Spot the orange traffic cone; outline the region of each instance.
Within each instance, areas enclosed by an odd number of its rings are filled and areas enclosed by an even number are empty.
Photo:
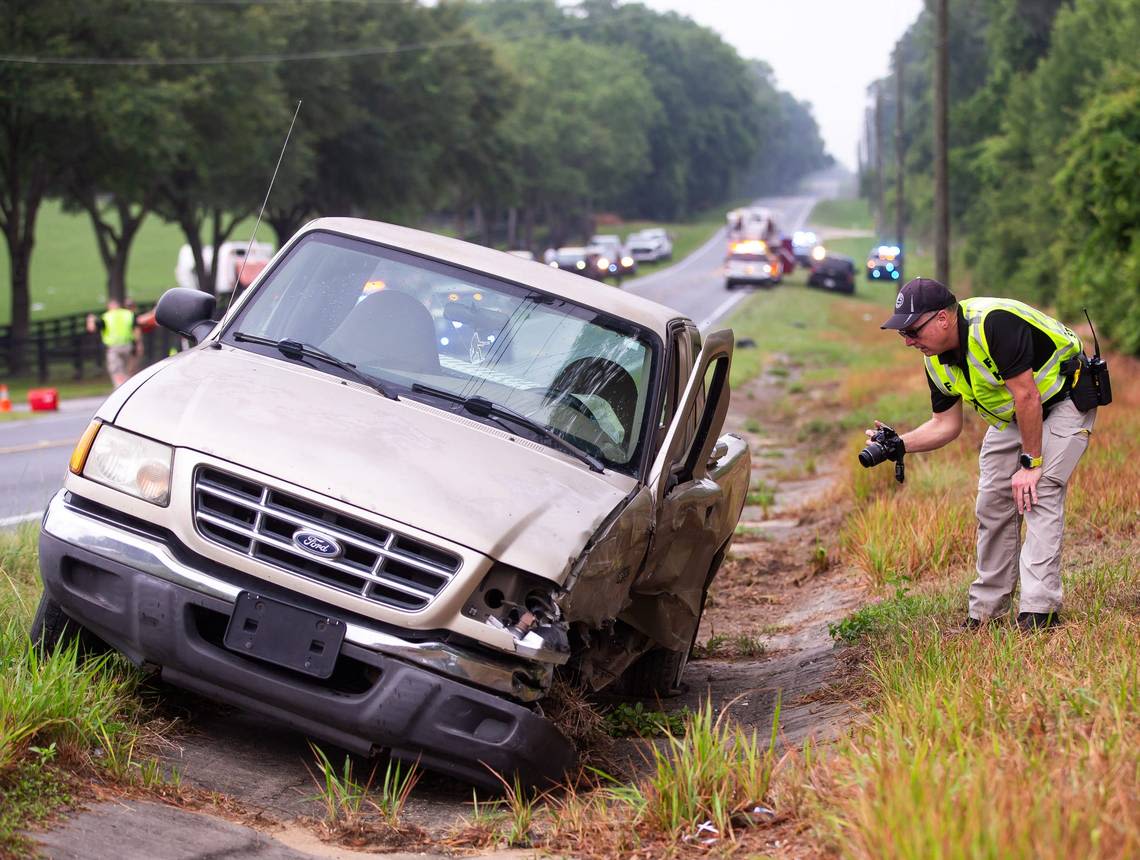
[[[12,407],[7,385],[3,384],[0,384],[0,412],[10,412]]]

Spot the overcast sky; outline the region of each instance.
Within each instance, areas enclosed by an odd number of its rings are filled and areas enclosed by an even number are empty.
[[[746,59],[763,59],[773,67],[778,87],[811,104],[828,152],[854,170],[868,84],[887,73],[894,43],[919,16],[924,0],[641,0],[649,7],[659,11],[676,11],[717,32]]]

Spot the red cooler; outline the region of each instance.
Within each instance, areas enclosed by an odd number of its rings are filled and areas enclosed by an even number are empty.
[[[28,400],[29,406],[32,411],[54,411],[58,409],[58,393],[57,389],[51,388],[42,388],[28,390]]]

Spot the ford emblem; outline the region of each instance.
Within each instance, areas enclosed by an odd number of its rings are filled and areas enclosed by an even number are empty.
[[[342,547],[336,540],[316,532],[300,529],[293,534],[292,541],[298,547],[314,555],[328,559],[335,559],[342,554]]]

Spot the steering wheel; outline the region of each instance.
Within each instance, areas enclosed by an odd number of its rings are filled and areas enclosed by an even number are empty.
[[[554,397],[550,400],[551,403],[562,404],[583,416],[596,424],[600,424],[596,416],[581,400],[576,397],[569,391],[564,390],[556,393]]]

